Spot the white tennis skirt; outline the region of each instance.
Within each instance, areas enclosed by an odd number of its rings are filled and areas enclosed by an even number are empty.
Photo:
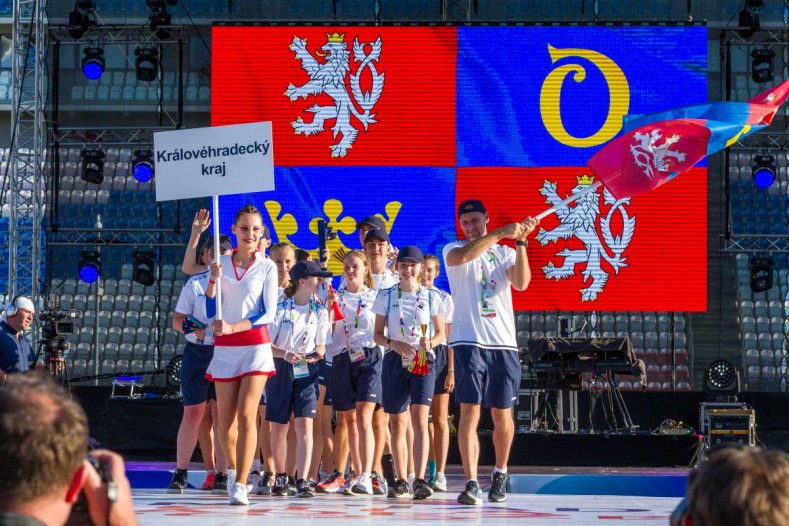
[[[208,380],[215,382],[226,382],[237,381],[246,376],[260,375],[271,376],[275,375],[275,367],[270,343],[243,346],[215,346],[213,357],[207,369],[205,376]]]

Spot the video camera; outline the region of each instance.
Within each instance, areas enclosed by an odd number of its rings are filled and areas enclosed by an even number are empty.
[[[39,319],[42,323],[42,339],[47,340],[62,338],[66,335],[74,333],[74,325],[72,320],[80,317],[81,313],[75,310],[60,311],[60,305],[59,298],[54,295],[49,295],[47,303],[47,307],[39,314]]]

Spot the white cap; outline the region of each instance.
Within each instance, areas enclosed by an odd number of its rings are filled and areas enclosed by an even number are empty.
[[[30,311],[35,313],[35,308],[34,304],[31,299],[21,296],[16,299],[15,303],[16,309],[22,309]]]

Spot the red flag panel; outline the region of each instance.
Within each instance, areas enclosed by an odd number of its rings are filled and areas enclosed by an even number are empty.
[[[456,166],[455,114],[457,35],[456,28],[384,27],[266,27],[218,27],[213,27],[212,126],[266,120],[273,121],[274,157],[276,166],[347,166],[351,165]],[[359,81],[355,91],[353,77],[358,74]],[[356,38],[364,48],[353,46]]]
[[[605,200],[601,190],[591,199],[581,198],[566,217],[551,215],[544,219],[529,240],[528,252],[532,278],[530,288],[514,295],[515,310],[617,311],[705,311],[707,296],[707,168],[693,168],[678,179],[647,194],[631,198],[627,201]],[[482,198],[490,215],[489,231],[504,224],[537,214],[550,206],[545,201],[547,196],[566,197],[575,188],[592,181],[581,179],[588,169],[571,167],[553,168],[459,168],[457,173],[456,204],[467,198]]]

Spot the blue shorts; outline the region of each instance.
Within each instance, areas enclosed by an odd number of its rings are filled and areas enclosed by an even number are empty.
[[[333,364],[325,361],[325,359],[317,362],[319,369],[318,385],[323,385],[326,389],[326,393],[324,398],[323,405],[330,406],[332,405],[332,392]]]
[[[266,410],[266,421],[282,424],[289,424],[291,413],[297,418],[301,417],[314,418],[316,413],[317,401],[316,389],[319,369],[317,364],[309,364],[310,375],[305,377],[296,379],[293,375],[293,365],[280,358],[274,358],[276,374],[267,381],[265,389],[267,405]]]
[[[445,383],[449,368],[448,359],[448,347],[445,345],[440,345],[433,348],[436,355],[435,365],[436,375],[434,393],[435,395],[446,394]]]
[[[414,404],[431,406],[435,382],[435,360],[432,354],[428,354],[429,371],[427,375],[415,375],[402,366],[402,356],[394,351],[389,351],[384,355],[381,377],[382,377],[383,409],[388,414],[399,414],[405,412],[408,408],[409,403]]]
[[[332,388],[333,407],[336,411],[346,411],[355,409],[357,402],[381,403],[382,395],[381,370],[383,361],[379,347],[364,348],[366,358],[351,364],[349,352],[345,351],[334,357]]]
[[[519,393],[522,372],[518,352],[507,350],[486,350],[475,346],[463,345],[454,346],[455,384],[455,399],[457,403],[480,404],[486,408],[508,409],[516,404]]]
[[[181,392],[184,406],[204,403],[210,399],[215,399],[215,393],[212,383],[205,376],[209,364],[213,356],[214,347],[210,345],[199,345],[187,342],[184,348],[180,374]]]

